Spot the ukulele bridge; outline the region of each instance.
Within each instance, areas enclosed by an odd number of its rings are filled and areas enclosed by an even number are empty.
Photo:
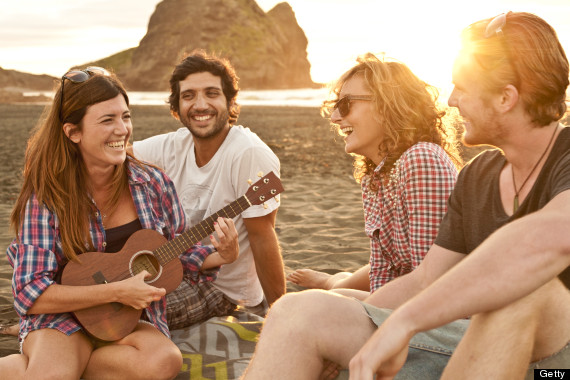
[[[149,284],[154,282],[161,276],[162,272],[162,267],[154,255],[152,251],[143,250],[132,256],[129,265],[131,276],[135,276],[145,270],[151,275],[149,277],[145,278],[145,282]]]

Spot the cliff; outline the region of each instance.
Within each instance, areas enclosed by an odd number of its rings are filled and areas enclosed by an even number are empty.
[[[212,52],[229,59],[233,64],[240,79],[240,87],[248,89],[267,89],[317,87],[310,78],[310,64],[307,58],[307,39],[303,31],[298,25],[293,11],[289,4],[282,2],[266,13],[260,8],[254,0],[164,0],[159,3],[150,19],[146,34],[137,47],[82,66],[95,65],[112,68],[124,82],[129,90],[148,91],[168,91],[168,79],[176,63],[187,53],[199,48]]]

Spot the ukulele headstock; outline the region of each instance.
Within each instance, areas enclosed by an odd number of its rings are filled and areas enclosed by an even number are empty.
[[[259,180],[252,184],[248,189],[245,196],[252,205],[259,205],[276,196],[285,190],[284,189],[279,178],[278,178],[274,172],[270,172]]]

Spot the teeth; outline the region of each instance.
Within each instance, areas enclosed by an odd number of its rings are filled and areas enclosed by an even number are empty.
[[[108,146],[112,148],[121,148],[121,150],[124,146],[124,141],[118,141],[116,142],[112,142],[105,144]]]
[[[194,119],[198,121],[203,121],[207,120],[211,118],[211,115],[206,115],[202,116],[194,116]]]
[[[353,132],[353,128],[351,127],[343,127],[342,126],[341,131],[344,135],[347,135]]]

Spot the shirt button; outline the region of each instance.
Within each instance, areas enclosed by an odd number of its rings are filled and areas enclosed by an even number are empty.
[[[95,216],[98,217],[99,216],[99,212],[95,212]]]
[[[106,247],[107,243],[105,242],[103,242],[102,245],[104,247]]]

